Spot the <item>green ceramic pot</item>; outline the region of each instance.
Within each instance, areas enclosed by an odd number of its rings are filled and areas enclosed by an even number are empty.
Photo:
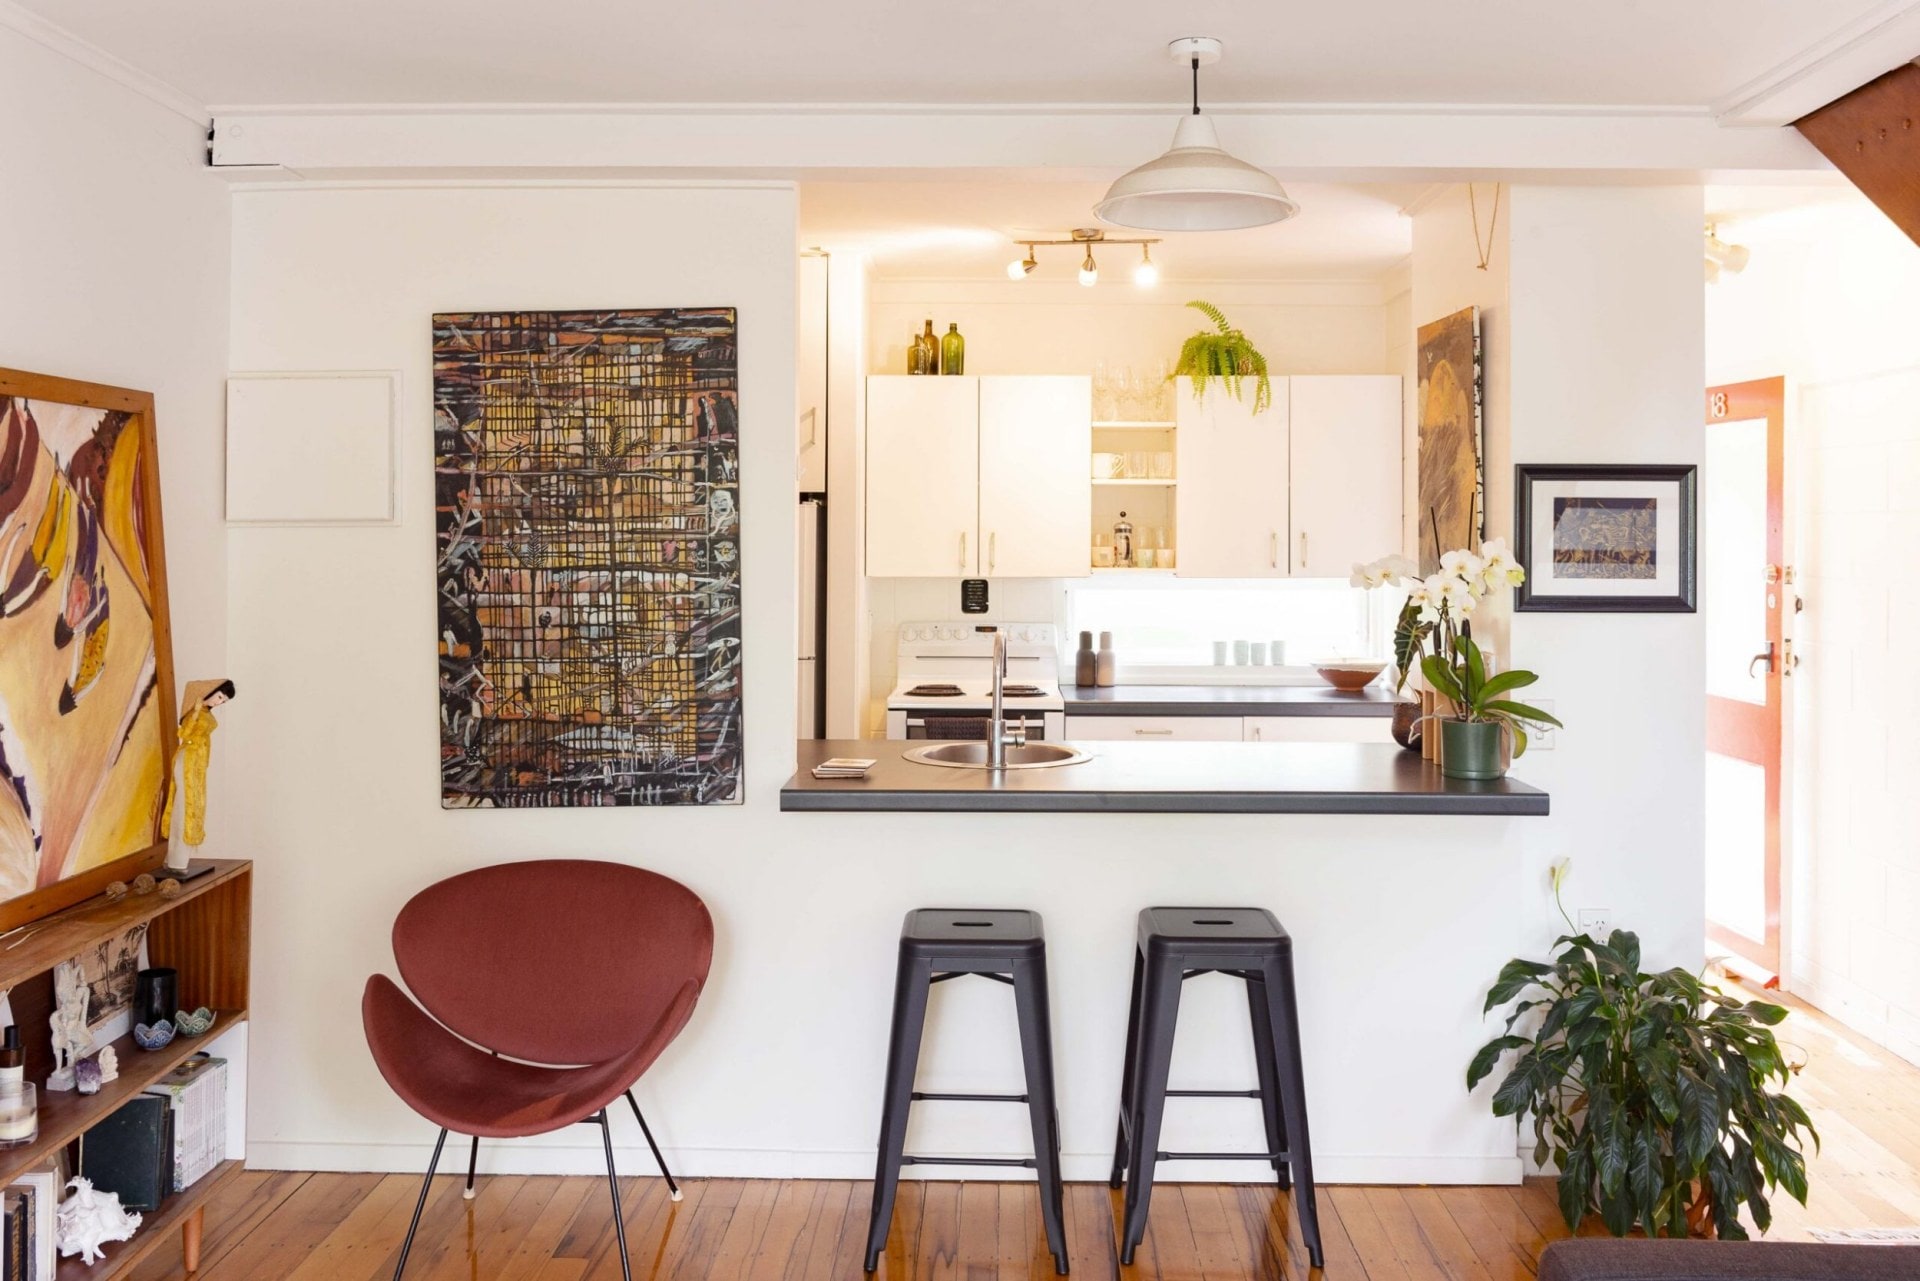
[[[1448,718],[1440,721],[1442,737],[1442,772],[1446,777],[1473,780],[1489,780],[1501,778],[1506,771],[1501,759],[1503,727],[1498,722],[1472,722]]]

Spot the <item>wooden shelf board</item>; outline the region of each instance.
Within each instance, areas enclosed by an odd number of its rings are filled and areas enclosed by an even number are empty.
[[[1092,427],[1096,430],[1136,430],[1167,431],[1176,430],[1177,424],[1173,421],[1143,420],[1107,420],[1093,422]]]
[[[1093,567],[1090,572],[1094,575],[1102,576],[1117,575],[1171,577],[1178,572],[1174,568],[1163,569],[1156,567]]]
[[[33,1169],[92,1126],[101,1121],[146,1088],[165,1077],[172,1069],[205,1046],[214,1036],[246,1020],[246,1010],[221,1010],[212,1032],[197,1038],[177,1037],[160,1051],[140,1050],[129,1033],[111,1043],[118,1060],[118,1076],[94,1095],[83,1095],[77,1091],[55,1092],[46,1090],[43,1082],[36,1082],[39,1110],[39,1136],[33,1143],[0,1150],[0,1187]]]
[[[1091,484],[1097,487],[1174,487],[1178,482],[1173,478],[1113,478],[1111,479],[1092,479]]]
[[[8,989],[73,957],[92,944],[115,937],[133,925],[149,921],[245,874],[251,863],[245,860],[212,860],[214,871],[183,883],[181,894],[165,899],[158,893],[130,895],[113,902],[102,895],[26,926],[9,938],[0,938],[0,989]]]
[[[206,1203],[219,1185],[242,1169],[242,1161],[228,1159],[215,1167],[190,1187],[166,1198],[156,1210],[143,1213],[141,1223],[131,1240],[107,1244],[102,1248],[106,1257],[89,1267],[78,1255],[58,1260],[55,1272],[56,1281],[104,1281],[125,1275],[157,1248],[169,1242],[179,1242],[178,1232],[187,1217]]]

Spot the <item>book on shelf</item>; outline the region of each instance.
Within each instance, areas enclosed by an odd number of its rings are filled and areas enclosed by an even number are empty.
[[[32,1266],[28,1245],[28,1235],[31,1223],[32,1209],[26,1197],[19,1193],[10,1191],[0,1198],[0,1265],[0,1281],[29,1281]]]
[[[153,1211],[172,1189],[173,1111],[166,1098],[141,1093],[81,1135],[79,1173],[90,1180],[97,1191],[116,1193],[123,1209],[141,1212]]]
[[[147,1087],[146,1094],[163,1098],[170,1105],[172,1120],[172,1160],[170,1191],[180,1191],[192,1186],[224,1160],[227,1143],[227,1060],[200,1053],[181,1063],[163,1079]]]
[[[63,1185],[59,1172],[50,1163],[47,1167],[20,1175],[6,1190],[7,1194],[18,1194],[28,1207],[26,1228],[29,1269],[23,1276],[29,1281],[54,1281],[57,1263],[56,1250],[56,1212]]]

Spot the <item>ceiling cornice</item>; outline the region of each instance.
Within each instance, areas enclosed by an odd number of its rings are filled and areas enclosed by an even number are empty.
[[[1730,127],[1777,127],[1787,125],[1892,69],[1920,56],[1920,0],[1889,0],[1745,84],[1713,106],[1712,114],[1720,124]]]
[[[214,112],[170,83],[137,68],[105,50],[9,0],[0,0],[0,26],[11,30],[188,120],[204,126],[210,123]]]

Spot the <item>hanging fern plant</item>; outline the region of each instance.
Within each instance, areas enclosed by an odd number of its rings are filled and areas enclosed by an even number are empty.
[[[1271,406],[1272,398],[1266,359],[1241,330],[1232,326],[1219,308],[1205,301],[1193,300],[1185,305],[1202,312],[1214,325],[1214,331],[1201,330],[1184,341],[1173,375],[1192,378],[1196,400],[1203,401],[1208,380],[1220,379],[1229,395],[1240,398],[1242,378],[1255,378],[1254,413],[1260,413]]]

